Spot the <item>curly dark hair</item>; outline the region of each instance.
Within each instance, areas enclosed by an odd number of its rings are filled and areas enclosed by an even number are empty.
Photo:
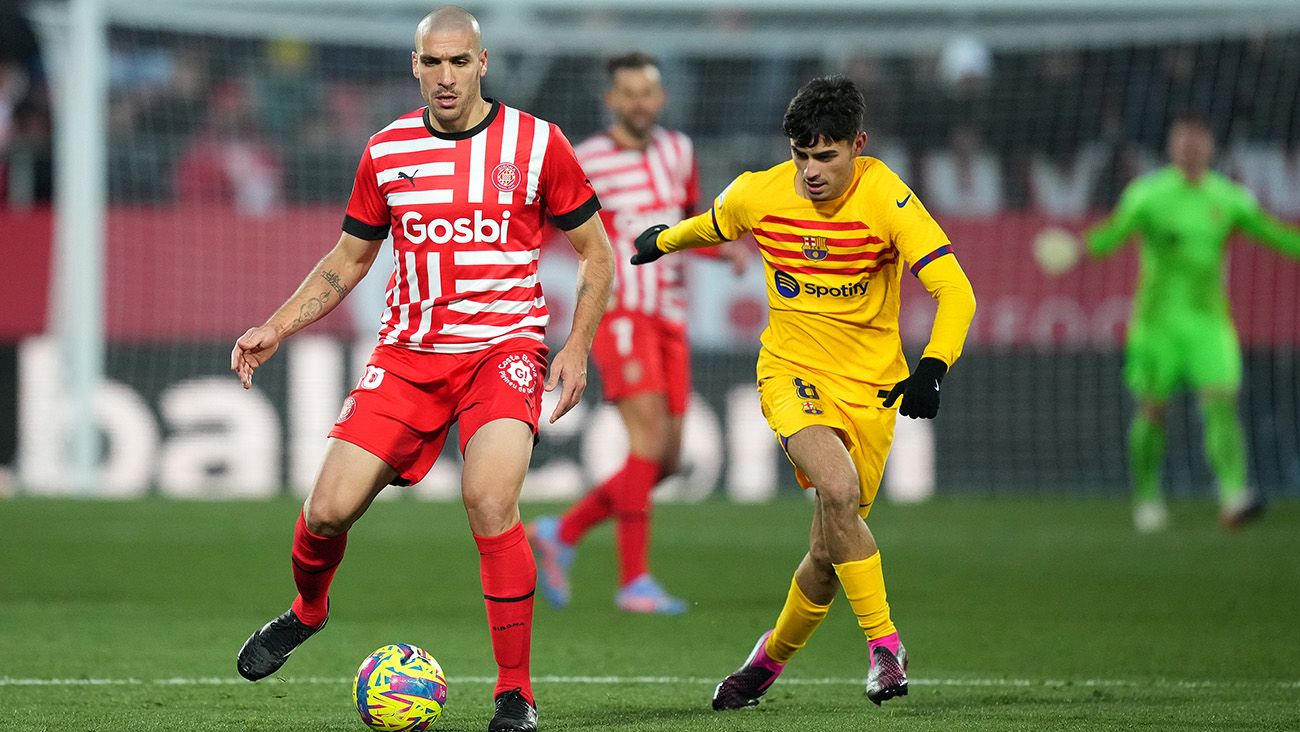
[[[783,118],[782,129],[797,147],[812,147],[822,140],[833,142],[852,140],[862,128],[862,123],[866,101],[853,82],[841,75],[814,78],[800,88],[788,106]]]

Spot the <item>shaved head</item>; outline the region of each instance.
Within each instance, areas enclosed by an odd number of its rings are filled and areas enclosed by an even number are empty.
[[[422,18],[418,23],[415,35],[415,47],[411,54],[412,74],[419,82],[421,94],[428,106],[426,121],[438,130],[445,132],[459,132],[468,129],[484,119],[492,107],[482,96],[481,79],[488,69],[488,52],[483,48],[479,23],[468,11],[456,6],[442,6]]]
[[[476,18],[471,13],[458,6],[448,5],[437,8],[428,14],[418,23],[415,35],[415,47],[419,50],[423,38],[431,33],[442,34],[454,34],[469,33],[473,35],[475,45],[474,50],[478,51],[482,49],[482,39],[480,26]]]

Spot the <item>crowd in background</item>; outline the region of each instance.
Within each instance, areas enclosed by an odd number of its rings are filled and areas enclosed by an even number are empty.
[[[1108,207],[1128,180],[1160,163],[1165,128],[1174,115],[1193,110],[1210,121],[1222,146],[1219,167],[1245,182],[1268,208],[1284,216],[1300,216],[1300,33],[1194,44],[994,54],[976,36],[957,34],[934,53],[901,58],[857,54],[840,64],[814,58],[663,58],[671,101],[665,122],[691,133],[698,145],[705,191],[718,191],[736,169],[763,169],[787,155],[778,127],[785,102],[804,80],[818,74],[841,72],[857,82],[867,98],[870,150],[909,180],[935,211],[956,216],[985,216],[1008,210],[1036,210],[1056,217],[1074,217]],[[111,201],[123,203],[223,203],[249,214],[267,214],[285,202],[339,203],[348,195],[358,154],[369,134],[420,103],[415,84],[405,72],[408,55],[402,50],[314,45],[288,40],[235,40],[118,30],[111,39],[109,134]],[[34,40],[9,40],[16,25],[6,21],[0,64],[0,177],[8,206],[48,200],[50,193],[50,103]],[[525,58],[502,53],[485,81],[485,92],[560,124],[575,142],[606,125],[600,95],[604,82],[599,59],[580,57]]]

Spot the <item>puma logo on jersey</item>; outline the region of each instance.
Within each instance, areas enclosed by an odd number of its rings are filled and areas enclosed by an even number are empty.
[[[405,179],[409,181],[412,187],[415,187],[415,173],[419,172],[417,168],[411,172],[412,173],[400,172],[397,173],[398,177]]]

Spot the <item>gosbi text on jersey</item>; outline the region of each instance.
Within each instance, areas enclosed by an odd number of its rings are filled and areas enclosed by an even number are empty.
[[[564,231],[577,227],[599,210],[600,203],[559,127],[493,100],[484,121],[463,132],[445,133],[431,127],[424,107],[401,117],[372,137],[361,158],[343,226],[345,232],[366,240],[381,240],[392,231],[394,262],[379,334],[380,343],[436,353],[474,352],[514,338],[541,340],[549,316],[537,274],[545,215]]]

